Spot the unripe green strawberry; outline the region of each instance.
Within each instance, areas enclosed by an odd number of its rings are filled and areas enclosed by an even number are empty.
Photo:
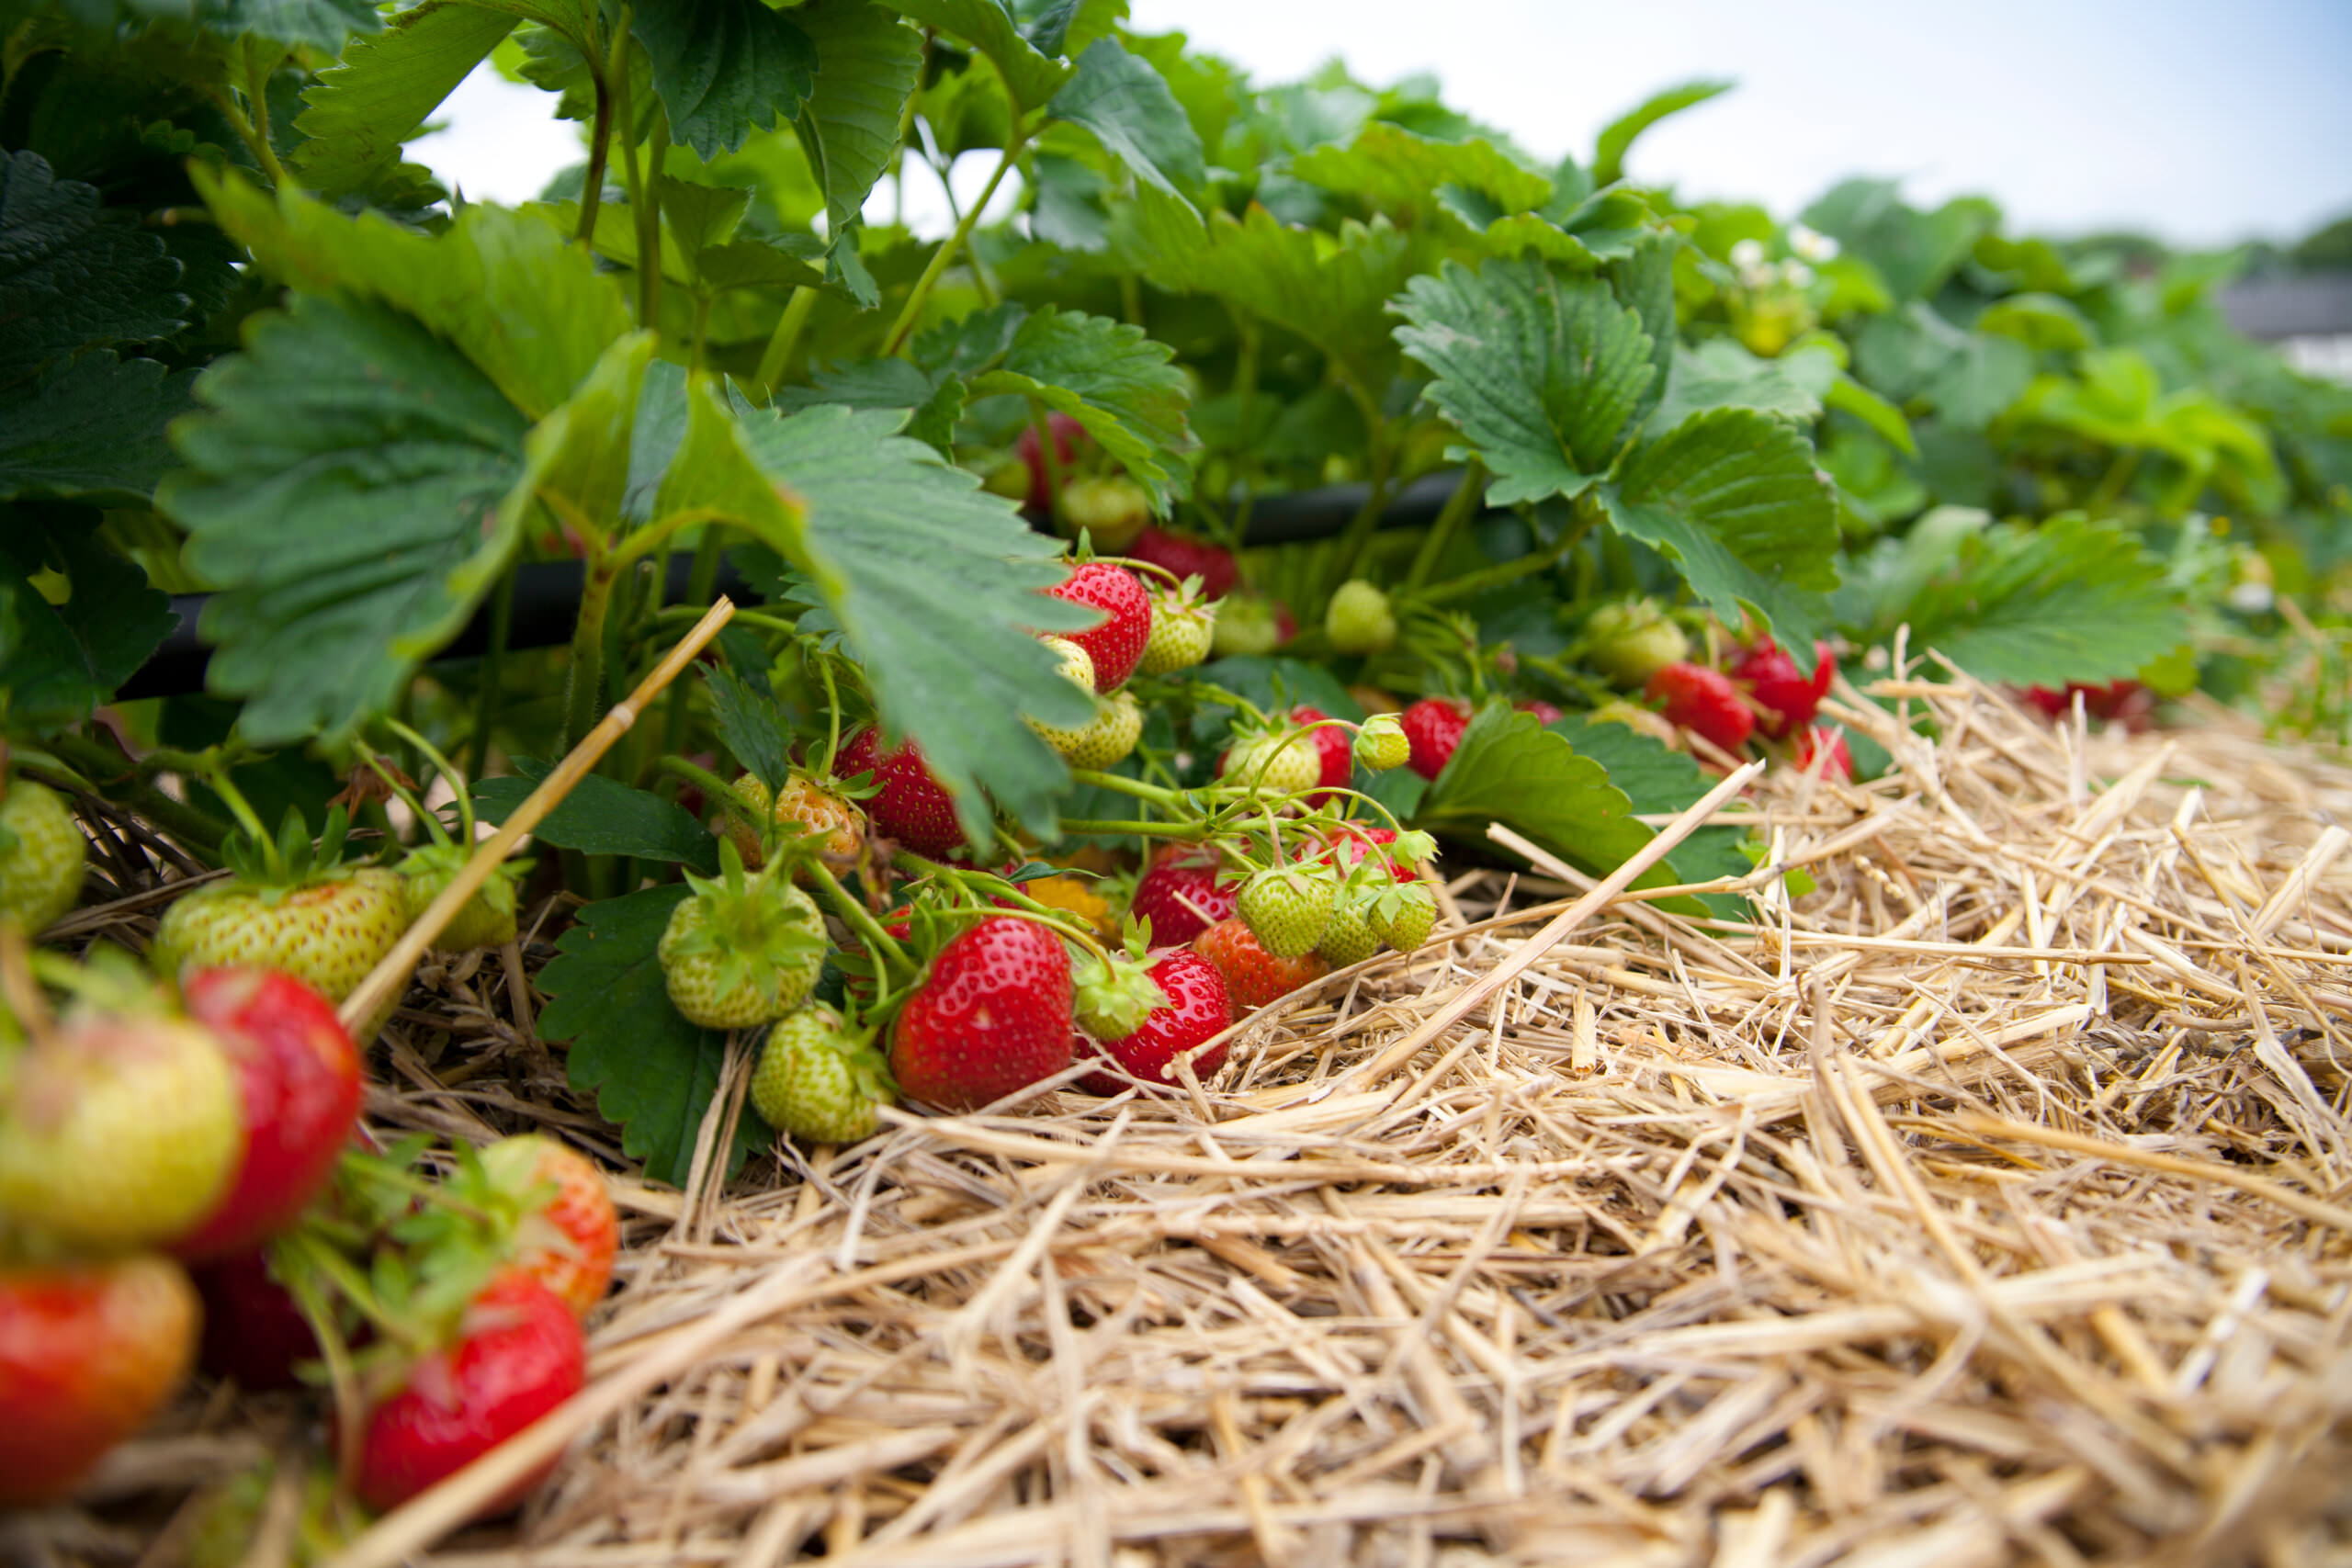
[[[1344,655],[1373,655],[1387,651],[1396,643],[1398,628],[1387,595],[1370,581],[1356,578],[1340,585],[1328,604],[1325,623],[1326,634],[1334,650]]]
[[[107,1252],[170,1245],[206,1221],[232,1181],[243,1155],[245,1136],[239,1080],[228,1056],[210,1032],[192,1021],[154,1011],[72,1015],[17,1060],[0,1132],[0,1211],[78,1251]]]
[[[1288,795],[1315,788],[1322,780],[1321,758],[1313,738],[1304,728],[1278,726],[1238,737],[1220,762],[1219,773],[1223,778],[1265,794]]]
[[[1353,760],[1370,772],[1387,772],[1406,764],[1410,755],[1410,744],[1396,715],[1384,713],[1371,716],[1361,725],[1353,742]]]
[[[871,1135],[880,1124],[876,1107],[897,1100],[885,1062],[865,1033],[850,1032],[838,1011],[813,1002],[779,1020],[768,1034],[751,1089],[754,1106],[771,1126],[808,1143],[851,1144]]]
[[[772,795],[765,783],[748,772],[730,784],[731,799],[722,799],[724,830],[736,846],[747,868],[756,871],[764,864],[763,829],[775,824],[784,836],[817,835],[808,844],[819,854],[843,859],[855,857],[865,834],[867,818],[856,804],[799,773],[789,774],[781,795]],[[794,880],[804,883],[813,880],[804,863],[795,867]]]
[[[1279,958],[1300,957],[1315,950],[1331,922],[1335,891],[1332,882],[1295,868],[1278,867],[1259,872],[1242,887],[1236,910],[1269,953]]]
[[[1368,921],[1368,899],[1342,897],[1335,904],[1329,922],[1314,951],[1334,969],[1343,968],[1372,957],[1380,944]]]
[[[1159,584],[1147,589],[1150,603],[1150,632],[1136,669],[1139,673],[1159,676],[1198,665],[1207,658],[1213,644],[1217,614],[1216,605],[1199,598],[1199,579],[1188,579],[1180,589],[1170,589]]]
[[[1385,894],[1373,905],[1368,922],[1376,937],[1401,952],[1412,952],[1427,941],[1437,915],[1435,899],[1423,883],[1406,883]]]
[[[656,948],[669,997],[682,1016],[702,1027],[721,1030],[747,1028],[782,1017],[806,999],[818,978],[827,944],[821,915],[808,896],[772,868],[748,878],[731,844],[721,840],[722,876],[715,880],[686,874],[692,895],[676,907]]]
[[[406,931],[409,917],[401,877],[383,867],[361,867],[296,886],[271,885],[242,877],[201,887],[175,901],[161,919],[151,955],[167,974],[187,966],[252,965],[279,969],[305,982],[333,1002],[346,998]],[[365,1043],[374,1032],[355,1030],[354,1038]]]
[[[1657,604],[1647,599],[1603,605],[1595,611],[1587,624],[1586,660],[1618,687],[1630,689],[1639,687],[1659,670],[1688,657],[1689,642],[1681,628],[1668,618]]]
[[[1288,606],[1257,594],[1234,592],[1220,601],[1213,633],[1213,650],[1221,657],[1271,654],[1297,632]]]
[[[1080,478],[1069,480],[1063,487],[1060,513],[1061,532],[1071,538],[1085,530],[1095,550],[1114,554],[1126,549],[1150,523],[1148,496],[1131,479],[1121,476]]]
[[[1093,660],[1084,649],[1069,639],[1048,637],[1042,641],[1057,656],[1058,674],[1091,695],[1094,691]],[[1050,726],[1024,715],[1024,722],[1067,761],[1072,759],[1082,744],[1093,722],[1069,728]]]
[[[501,946],[517,937],[518,884],[529,862],[506,862],[500,866],[434,940],[433,946],[449,953]],[[413,925],[461,870],[471,853],[471,846],[454,842],[419,845],[403,859],[399,867],[405,924]]]
[[[1032,484],[1029,466],[1017,456],[1005,457],[990,465],[983,478],[982,488],[989,493],[1017,501],[1025,501]]]
[[[1100,770],[1111,767],[1132,753],[1140,738],[1144,716],[1140,705],[1132,694],[1123,689],[1102,700],[1096,717],[1080,735],[1076,746],[1065,755],[1071,767]]]
[[[72,908],[81,894],[88,844],[62,798],[51,789],[20,775],[6,784],[6,796],[0,796],[0,920],[14,919],[28,934],[36,934]]]

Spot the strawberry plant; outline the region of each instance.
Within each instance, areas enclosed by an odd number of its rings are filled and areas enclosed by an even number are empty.
[[[312,1247],[322,1145],[358,1083],[297,1005],[206,971],[263,964],[341,1001],[461,874],[481,824],[502,824],[725,592],[739,608],[694,674],[643,709],[435,942],[529,971],[571,1091],[650,1181],[683,1184],[731,1058],[756,1060],[726,1169],[774,1141],[865,1136],[893,1097],[968,1111],[1057,1077],[1098,1048],[1147,1083],[1224,1027],[1253,1009],[1435,930],[1434,855],[1487,855],[1496,821],[1595,875],[1623,865],[1731,752],[1865,780],[1885,761],[1837,719],[1895,639],[2101,722],[2148,723],[2188,690],[2258,696],[2290,595],[2321,605],[2352,558],[2352,400],[2228,333],[2206,296],[2223,268],[2015,235],[1980,197],[1919,209],[1885,183],[1849,181],[1791,220],[1627,179],[1634,140],[1713,86],[1671,89],[1607,128],[1589,156],[1539,161],[1414,84],[1261,85],[1103,6],[1023,0],[441,0],[420,6],[9,0],[0,114],[0,949],[125,894],[75,818],[104,800],[227,875],[163,902],[150,963],[187,995],[71,1008],[60,1023],[15,979],[0,1034],[0,1202],[74,1249],[184,1246],[250,1274],[262,1235],[290,1223],[265,1264],[351,1393],[350,1335],[377,1335],[418,1406],[487,1333],[549,1314],[502,1296],[469,1323],[487,1243],[424,1282],[428,1313],[356,1289]],[[582,156],[529,202],[464,201],[402,152],[484,62],[542,90]],[[526,1150],[454,1179],[474,1210],[526,1227],[576,1310],[601,1292],[597,1249],[558,1213],[578,1183]],[[416,1424],[385,1438],[371,1495],[401,1496],[525,1407],[444,1441]],[[988,188],[937,235],[888,220],[889,186],[983,163]],[[1738,828],[1692,833],[1643,883],[1683,886],[1748,872]],[[262,1132],[270,1066],[319,1104]],[[2286,712],[2317,727],[2347,705],[2311,692]],[[440,1224],[400,1208],[366,1236]],[[1106,953],[1130,917],[1152,946]]]

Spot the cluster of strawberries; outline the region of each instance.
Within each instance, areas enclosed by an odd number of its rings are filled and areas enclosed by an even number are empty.
[[[0,1134],[0,1505],[59,1497],[159,1409],[196,1365],[252,1388],[292,1386],[306,1365],[332,1382],[352,1495],[367,1507],[390,1508],[462,1466],[578,1392],[585,1371],[580,1318],[604,1293],[617,1240],[616,1217],[599,1174],[576,1153],[535,1135],[461,1153],[457,1174],[436,1184],[411,1168],[422,1145],[395,1157],[370,1152],[357,1122],[364,1077],[361,1055],[323,996],[288,974],[256,967],[194,968],[172,989],[144,977],[128,959],[69,970],[44,954],[40,968],[71,988],[59,1014],[38,987],[14,985],[8,1014],[25,1036],[10,1044]]]
[[[581,1318],[604,1292],[617,1242],[617,1218],[599,1174],[578,1154],[535,1135],[456,1152],[443,1179],[426,1171],[424,1141],[380,1153],[360,1127],[364,1058],[335,1009],[456,871],[446,834],[400,872],[340,864],[341,813],[316,847],[290,828],[267,846],[247,841],[232,858],[247,869],[181,897],[161,920],[150,968],[103,944],[79,963],[24,942],[76,901],[88,847],[53,792],[19,774],[0,797],[0,1506],[61,1497],[159,1410],[196,1367],[254,1389],[319,1381],[331,1388],[341,1441],[341,1496],[373,1509],[397,1506],[571,1397],[585,1375]],[[512,881],[492,882],[486,919],[470,902],[451,931],[512,940]]]

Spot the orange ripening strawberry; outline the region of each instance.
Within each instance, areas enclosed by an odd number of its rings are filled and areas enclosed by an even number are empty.
[[[221,968],[198,971],[188,977],[183,990],[190,1014],[211,1031],[236,1069],[244,1148],[230,1187],[198,1227],[172,1245],[175,1254],[195,1261],[250,1250],[291,1225],[329,1179],[356,1122],[364,1087],[361,1058],[332,1006],[315,991],[289,976],[263,968]]]
[[[140,1430],[181,1384],[195,1355],[199,1309],[195,1292],[178,1265],[152,1255],[117,1260],[0,1268],[0,1508],[35,1505],[62,1497],[116,1445]]]
[[[393,1508],[467,1465],[566,1402],[585,1383],[585,1349],[581,1326],[562,1300],[533,1275],[515,1269],[501,1275],[469,1303],[452,1340],[413,1363],[400,1390],[374,1405],[366,1419],[355,1488],[362,1501],[378,1511]],[[553,1457],[486,1503],[473,1517],[485,1519],[510,1511],[544,1480],[558,1461]]]
[[[1073,987],[1069,960],[1059,937],[1037,923],[1007,915],[984,918],[946,942],[893,1024],[889,1053],[890,1070],[902,1094],[952,1111],[970,1111],[1000,1100],[1068,1067],[1071,1059]]]
[[[576,1318],[583,1318],[603,1298],[611,1279],[619,1236],[617,1213],[601,1172],[581,1154],[542,1134],[525,1134],[503,1139],[481,1151],[481,1165],[493,1186],[523,1208],[512,1254],[515,1266],[537,1278],[561,1299]]]
[[[1280,959],[1267,952],[1246,922],[1238,917],[1217,922],[1193,940],[1193,950],[1210,962],[1224,977],[1236,1018],[1265,1006],[1330,972],[1327,961],[1311,952],[1298,958]]]

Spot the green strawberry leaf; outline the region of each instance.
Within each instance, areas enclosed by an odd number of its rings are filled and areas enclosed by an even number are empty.
[[[1997,225],[1999,210],[1980,197],[1959,197],[1929,214],[1904,205],[1894,182],[1855,177],[1840,184],[1806,209],[1802,220],[1812,228],[1838,241],[1849,255],[1871,265],[1898,300],[1931,298],[1984,235]]]
[[[781,792],[789,775],[791,735],[775,701],[730,671],[713,671],[707,682],[720,740],[742,766],[773,792]]]
[[[537,984],[551,998],[538,1019],[543,1034],[569,1043],[570,1083],[578,1093],[594,1096],[599,1114],[623,1127],[623,1152],[642,1162],[647,1178],[682,1188],[690,1177],[695,1143],[724,1069],[726,1034],[689,1024],[669,1001],[656,947],[673,912],[691,890],[669,884],[589,905],[557,942],[559,956],[541,972]],[[747,1101],[726,1159],[729,1174],[774,1136]]]
[[[170,460],[164,427],[192,406],[193,371],[170,372],[159,362],[142,358],[118,360],[110,351],[96,350],[48,367],[31,389],[0,405],[0,499],[44,497],[119,504],[144,504]]]
[[[1981,430],[2018,400],[2033,378],[2033,351],[2013,338],[1962,330],[1948,321],[1928,304],[1916,301],[1901,312],[1873,318],[1856,342],[1857,363],[1867,382],[1898,403],[1924,402],[1955,426]]]
[[[599,773],[584,775],[533,830],[533,837],[546,845],[592,854],[626,855],[640,860],[679,863],[703,875],[715,875],[720,868],[716,839],[697,819],[674,803]],[[551,769],[537,758],[515,758],[516,776],[482,779],[476,784],[473,803],[479,818],[502,825]]]
[[[754,0],[665,0],[637,11],[631,31],[649,55],[653,87],[668,114],[673,141],[692,147],[705,161],[741,148],[749,134],[794,120],[815,85],[816,48],[790,16]]]
[[[1608,517],[1619,531],[1649,545],[1672,559],[1696,593],[1730,625],[1747,609],[1764,618],[1780,642],[1809,668],[1809,651],[1828,626],[1826,593],[1837,587],[1838,527],[1832,490],[1816,470],[1810,443],[1788,423],[1750,409],[1721,408],[1694,414],[1664,436],[1637,448],[1616,482],[1600,491]]]
[[[1640,850],[1655,835],[1633,818],[1634,806],[1600,762],[1578,753],[1564,736],[1546,730],[1535,716],[1497,702],[1480,710],[1413,815],[1411,827],[1492,849],[1486,829],[1498,821],[1590,873],[1605,875]],[[1655,868],[1635,886],[1670,886],[1672,873],[1664,866]]]
[[[1625,793],[1635,814],[1681,812],[1701,798],[1717,783],[1687,754],[1669,749],[1652,737],[1618,723],[1589,723],[1572,715],[1546,727],[1567,739],[1577,751],[1606,768],[1611,784]],[[1694,883],[1745,874],[1754,868],[1741,849],[1747,834],[1735,827],[1703,827],[1690,834],[1667,858],[1675,882]],[[1700,899],[1717,914],[1737,918],[1740,901],[1736,895],[1701,895]]]
[[[1189,492],[1191,475],[1185,457],[1194,445],[1188,425],[1189,384],[1182,371],[1170,363],[1174,350],[1145,335],[1140,328],[1102,317],[1046,307],[1029,315],[1017,328],[998,367],[974,378],[969,389],[973,398],[1007,393],[1032,397],[1080,421],[1097,443],[1147,491],[1155,513],[1165,513],[1174,500]]]
[[[1418,211],[1444,209],[1443,196],[1476,192],[1489,218],[1472,226],[1482,231],[1495,219],[1537,209],[1552,196],[1552,182],[1484,140],[1440,141],[1421,136],[1384,120],[1366,124],[1349,147],[1320,146],[1293,160],[1291,175],[1310,184],[1361,199],[1372,209],[1400,220]]]
[[[898,151],[902,107],[915,88],[924,55],[922,36],[868,0],[813,0],[793,12],[793,19],[813,46],[817,62],[816,82],[797,122],[798,136],[825,199],[833,276],[868,308],[878,300],[878,292],[856,252],[864,201]]]
[[[1141,186],[1130,220],[1139,225],[1132,236],[1137,263],[1157,284],[1172,291],[1213,293],[1242,314],[1274,323],[1298,334],[1331,358],[1345,376],[1368,397],[1377,398],[1388,383],[1397,351],[1388,313],[1388,300],[1422,265],[1430,243],[1426,236],[1396,229],[1382,217],[1369,224],[1344,222],[1336,234],[1284,224],[1262,207],[1253,205],[1241,220],[1219,212],[1211,218],[1204,245],[1197,232],[1186,237],[1177,205]]]
[[[156,503],[187,529],[189,569],[217,586],[200,629],[217,646],[208,682],[215,693],[247,696],[243,732],[263,744],[288,742],[322,728],[340,735],[392,705],[417,666],[458,632],[498,576],[516,544],[539,467],[562,423],[526,452],[527,420],[478,368],[418,321],[378,303],[295,296],[288,312],[255,318],[243,353],[219,359],[196,386],[209,412],[181,422],[173,437],[186,466],[164,478]]]
[[[1991,527],[1961,539],[1953,567],[1931,579],[1903,605],[1881,617],[1889,626],[1908,621],[1912,650],[1934,649],[1981,680],[2050,686],[2126,678],[2189,637],[2189,623],[2160,558],[2144,550],[2130,530],[2070,513],[2029,530]]]
[[[0,686],[11,721],[40,729],[82,722],[140,667],[176,623],[167,598],[151,587],[140,568],[104,547],[75,509],[14,508],[0,533]],[[41,573],[62,571],[68,592],[62,603],[51,603],[31,580]]]
[[[1654,436],[1670,431],[1697,412],[1718,407],[1747,408],[1807,424],[1818,418],[1840,372],[1834,353],[1824,345],[1798,349],[1773,359],[1759,358],[1733,339],[1716,338],[1677,351],[1663,398],[1646,423],[1645,433]]]
[[[1055,673],[1055,660],[1033,633],[1080,628],[1096,614],[1039,594],[1061,578],[1056,542],[1026,527],[1011,503],[980,491],[977,477],[940,463],[929,448],[895,434],[900,415],[828,403],[785,416],[737,401],[743,448],[771,486],[786,486],[808,507],[806,543],[796,564],[813,568],[814,587],[865,671],[886,725],[920,741],[929,765],[955,795],[967,833],[983,840],[990,830],[987,792],[1004,811],[1045,829],[1069,774],[1019,716],[1027,712],[1052,725],[1083,722],[1091,705]]]
[[[2034,352],[2075,352],[2098,346],[2098,330],[2078,309],[2064,298],[2043,293],[2023,293],[2010,296],[1987,307],[1976,319],[1973,328],[1976,333],[2012,337]]]
[[[331,197],[368,189],[400,162],[401,145],[422,129],[427,117],[516,25],[516,17],[451,0],[428,0],[389,19],[382,33],[352,41],[341,62],[323,69],[303,96],[306,107],[294,124],[308,139],[295,151],[293,161],[306,186]]]
[[[1649,127],[1672,115],[1729,91],[1736,84],[1732,81],[1700,79],[1664,89],[1605,127],[1598,138],[1591,176],[1595,186],[1607,186],[1624,177],[1623,161],[1636,139]]]
[[[1073,68],[1067,62],[1051,58],[1023,34],[1003,0],[886,0],[891,8],[919,23],[950,33],[970,44],[996,66],[1019,109],[1027,110],[1046,103],[1072,77]]]
[[[1606,284],[1593,279],[1565,279],[1532,262],[1489,261],[1476,271],[1449,261],[1440,275],[1414,277],[1396,308],[1407,322],[1395,332],[1399,344],[1433,373],[1427,396],[1469,440],[1496,478],[1486,497],[1490,506],[1581,494],[1614,463],[1623,434],[1652,383],[1651,341],[1635,312],[1620,305]]]
[[[1200,188],[1204,178],[1204,155],[1200,137],[1174,97],[1165,79],[1147,62],[1127,52],[1117,41],[1104,37],[1091,44],[1078,60],[1076,71],[1047,105],[1049,118],[1084,127],[1138,182],[1181,198]]]
[[[1679,240],[1670,232],[1644,230],[1637,234],[1624,253],[1606,262],[1605,272],[1619,300],[1636,313],[1650,341],[1649,378],[1630,419],[1636,428],[1645,422],[1665,392],[1678,341],[1678,306],[1673,279],[1674,263]],[[1594,198],[1602,205],[1613,197]]]
[[[141,344],[171,336],[187,325],[191,303],[181,287],[184,269],[156,235],[142,229],[136,210],[104,206],[97,188],[77,181],[54,179],[49,163],[35,152],[19,151],[0,165],[0,381],[20,380],[54,355],[90,345]]]
[[[224,229],[249,247],[262,271],[305,293],[343,291],[395,306],[456,346],[527,417],[537,420],[561,406],[611,344],[635,327],[618,282],[597,268],[595,258],[541,216],[478,204],[467,206],[445,233],[426,236],[371,211],[352,219],[289,186],[274,198],[232,172],[215,173],[198,164],[190,175]]]
[[[311,46],[333,56],[352,33],[372,34],[385,24],[369,0],[206,0],[199,6],[186,0],[62,0],[64,12],[86,28],[112,30],[119,24],[137,25],[158,21],[192,23],[228,39],[252,36],[292,46]]]

